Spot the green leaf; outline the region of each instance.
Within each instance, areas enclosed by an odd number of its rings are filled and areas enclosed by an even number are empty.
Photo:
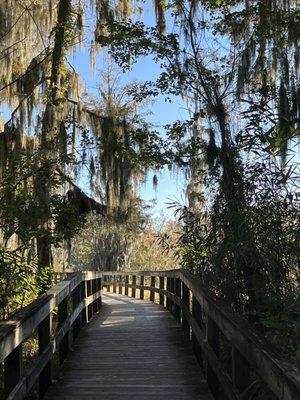
[[[211,0],[212,5],[216,7],[220,7],[222,4],[223,0]]]

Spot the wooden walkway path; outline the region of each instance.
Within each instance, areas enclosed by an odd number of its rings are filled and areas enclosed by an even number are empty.
[[[73,399],[92,400],[111,400],[115,399],[130,400],[134,399],[143,400],[211,400],[212,398],[202,376],[196,360],[189,343],[185,338],[181,327],[174,319],[169,312],[159,305],[142,300],[138,300],[117,294],[104,293],[103,298],[103,307],[100,312],[82,331],[64,364],[59,380],[50,387],[45,397],[46,400],[69,400]]]

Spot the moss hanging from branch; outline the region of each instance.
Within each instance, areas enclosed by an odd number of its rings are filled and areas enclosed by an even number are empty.
[[[71,0],[60,0],[58,9],[58,13],[57,24],[55,30],[54,45],[52,57],[51,71],[51,75],[50,80],[51,100],[52,104],[56,105],[60,101],[59,96],[60,98],[59,92],[61,89],[61,83],[60,81],[61,71],[60,71],[62,67],[67,44],[70,39],[71,23],[71,15],[72,7]]]
[[[81,88],[79,77],[68,63],[66,57],[69,50],[75,47],[75,39],[82,39],[84,24],[83,11],[86,5],[85,1],[59,0],[21,0],[8,0],[0,3],[0,90],[0,100],[13,110],[10,120],[0,138],[2,167],[27,152],[28,157],[33,150],[38,154],[36,161],[37,167],[29,187],[34,187],[37,208],[42,209],[35,226],[39,226],[37,249],[40,272],[52,263],[51,250],[54,219],[51,215],[51,202],[57,191],[62,191],[63,178],[57,178],[57,164],[62,171],[69,169],[75,174],[78,169],[75,154],[81,146],[75,143],[76,135],[85,131],[85,125],[93,125],[94,136],[100,139],[102,148],[96,156],[90,154],[87,146],[83,144],[82,149],[91,161],[90,166],[93,176],[99,175],[99,163],[103,168],[100,173],[105,183],[109,209],[129,210],[135,194],[133,187],[135,183],[144,173],[136,165],[134,169],[129,155],[133,150],[130,129],[123,120],[118,121],[110,115],[101,118],[101,123],[84,112],[74,102],[79,103]],[[114,3],[102,0],[97,5],[100,24],[104,26],[114,17],[125,18],[132,14],[133,8],[131,1],[121,0]],[[98,208],[74,187],[75,197],[88,204],[87,209]],[[162,3],[157,6],[159,20],[163,22]],[[70,147],[72,147],[74,164],[70,160]],[[73,122],[69,124],[68,119],[73,114]]]
[[[4,87],[24,74],[29,70],[30,65],[33,66],[34,60],[38,60],[39,56],[49,48],[49,44],[47,40],[53,27],[53,20],[56,12],[55,1],[50,0],[24,1],[9,0],[0,3],[0,9],[1,21],[0,34],[1,38],[0,43],[0,87]],[[23,96],[22,85],[18,87],[12,85],[0,93],[0,99],[3,101],[8,101],[12,107],[16,107]],[[33,74],[28,79],[28,84],[32,80]],[[26,89],[26,82],[22,79],[24,86]]]

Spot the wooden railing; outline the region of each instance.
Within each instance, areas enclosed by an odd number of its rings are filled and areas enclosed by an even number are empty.
[[[243,319],[235,317],[211,295],[201,284],[197,278],[182,270],[162,272],[103,272],[103,285],[110,291],[144,299],[146,290],[150,292],[149,300],[154,302],[156,294],[158,303],[167,308],[181,325],[186,334],[191,341],[193,349],[206,377],[209,386],[215,398],[221,400],[244,400],[251,399],[257,390],[258,384],[256,377],[266,385],[278,400],[298,400],[300,396],[300,374],[299,370],[266,344],[264,340],[255,333]],[[224,354],[227,350],[227,356],[224,363]]]
[[[23,399],[34,385],[38,385],[39,397],[41,399],[51,383],[51,374],[54,355],[58,357],[59,364],[62,364],[67,355],[72,340],[76,338],[80,330],[101,307],[101,290],[103,285],[110,291],[144,299],[147,294],[150,301],[156,301],[171,312],[179,323],[190,340],[195,354],[206,377],[209,386],[215,398],[221,400],[250,400],[257,389],[256,377],[262,380],[278,399],[289,400],[298,400],[300,391],[300,375],[299,370],[266,344],[264,340],[251,330],[248,324],[241,318],[234,316],[209,293],[193,275],[181,270],[160,272],[80,272],[72,274],[28,306],[23,309],[10,320],[0,323],[0,362],[4,362],[4,375],[5,397],[10,400]],[[22,370],[22,346],[35,332],[38,345],[38,356],[26,375]],[[52,330],[52,323],[57,325],[56,329]]]
[[[58,355],[59,364],[62,364],[68,353],[71,343],[71,339],[75,339],[81,329],[101,307],[102,274],[98,272],[77,272],[70,275],[28,306],[24,308],[11,319],[0,324],[0,362],[4,363],[4,397],[10,400],[23,399],[34,385],[38,385],[39,398],[41,399],[51,383],[51,365],[54,353]],[[38,344],[38,355],[29,371],[24,375],[22,369],[22,347],[24,343],[35,332]],[[56,330],[51,329],[53,322],[57,325]]]

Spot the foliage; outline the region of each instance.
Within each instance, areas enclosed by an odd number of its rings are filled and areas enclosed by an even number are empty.
[[[181,227],[179,223],[175,221],[170,221],[160,217],[160,222],[148,223],[144,230],[137,235],[130,248],[127,262],[122,269],[135,271],[138,270],[164,270],[179,268],[179,261],[175,251],[177,240],[181,231]],[[163,244],[166,240],[168,243],[168,251]]]
[[[148,269],[152,270],[165,269],[170,269],[178,267],[178,260],[175,255],[175,250],[176,240],[179,235],[180,229],[180,225],[175,222],[162,219],[159,224],[151,222],[145,208],[134,208],[131,212],[130,217],[125,221],[119,222],[115,220],[106,218],[105,219],[90,215],[87,222],[84,227],[72,242],[71,259],[71,265],[76,269],[117,270],[143,270]],[[166,251],[162,241],[167,241],[173,247]]]
[[[69,203],[66,196],[57,191],[66,181],[52,166],[60,163],[55,156],[44,164],[42,156],[39,152],[34,151],[30,154],[25,150],[20,150],[18,156],[8,161],[1,171],[0,198],[1,209],[0,214],[0,226],[2,241],[0,252],[1,256],[0,276],[1,284],[1,318],[5,317],[17,309],[24,306],[34,299],[37,294],[49,287],[49,279],[52,265],[45,266],[43,270],[39,272],[35,240],[47,238],[48,243],[57,246],[64,240],[69,240],[78,230],[82,226],[83,219],[79,214],[78,209]],[[38,203],[35,188],[35,183],[37,176],[51,184],[53,190],[47,209],[43,203]],[[51,224],[41,227],[39,223],[41,213],[51,220]]]
[[[134,93],[137,99],[165,95],[167,100],[172,96],[183,95],[190,106],[191,120],[167,125],[169,145],[165,153],[179,166],[188,169],[191,179],[189,187],[189,207],[177,205],[177,214],[184,224],[184,231],[178,242],[182,265],[199,275],[211,289],[236,311],[244,313],[258,329],[264,330],[263,321],[285,310],[289,295],[294,296],[299,287],[297,272],[299,268],[299,198],[297,177],[300,166],[290,157],[299,137],[299,57],[297,41],[299,37],[294,21],[299,12],[296,2],[269,1],[207,1],[170,3],[172,27],[172,33],[147,26],[141,22],[126,21],[110,23],[108,35],[98,37],[99,42],[110,46],[110,51],[115,60],[125,71],[140,57],[151,56],[162,70],[155,82],[149,81],[135,86]],[[293,348],[291,335],[287,349]],[[276,337],[277,333],[273,330],[270,335]]]
[[[83,2],[67,0],[47,1],[22,2],[10,0],[0,5],[1,54],[0,91],[1,100],[10,116],[4,125],[0,137],[0,201],[1,205],[0,220],[1,244],[4,254],[13,250],[21,257],[26,256],[30,273],[34,275],[30,262],[38,262],[37,284],[41,292],[51,283],[50,274],[53,269],[53,247],[65,247],[78,232],[84,223],[84,214],[92,209],[98,212],[109,212],[109,222],[113,219],[126,220],[132,205],[136,202],[135,187],[143,178],[148,167],[161,165],[160,154],[161,141],[156,132],[152,131],[137,111],[140,102],[129,101],[129,87],[122,88],[120,93],[111,83],[116,81],[110,70],[104,77],[107,81],[107,91],[101,86],[98,100],[84,94],[80,79],[67,57],[85,38],[83,16],[86,7],[94,14],[95,31],[106,31],[104,26],[113,16],[118,19],[129,15],[132,8],[129,2],[122,2],[117,10],[113,10],[108,2],[98,1],[95,9]],[[75,184],[85,167],[88,171],[91,188],[105,204],[100,204],[83,193]],[[156,3],[156,9],[162,23],[162,4]],[[118,248],[120,239],[115,244]]]
[[[263,322],[263,324],[266,329],[266,337],[278,348],[283,349],[284,352],[292,356],[295,362],[299,364],[299,347],[297,347],[297,343],[299,343],[300,313],[299,293],[287,293],[283,308],[278,314],[270,314]]]
[[[189,179],[187,191],[188,205],[175,207],[184,229],[177,241],[182,265],[197,274],[212,290],[235,310],[244,313],[259,330],[273,329],[265,333],[276,343],[284,343],[281,324],[289,318],[289,338],[294,330],[294,314],[286,311],[299,286],[299,198],[297,175],[300,167],[291,157],[299,139],[300,101],[299,76],[299,9],[297,1],[245,0],[154,1],[158,26],[147,26],[138,20],[129,19],[133,9],[130,1],[120,2],[118,7],[107,1],[96,1],[94,22],[95,40],[99,46],[107,46],[115,61],[125,73],[141,57],[150,56],[159,67],[158,79],[124,87],[118,92],[110,71],[105,77],[107,85],[101,85],[98,99],[83,95],[79,77],[67,61],[68,51],[83,39],[83,2],[59,0],[49,15],[47,2],[36,1],[31,4],[10,0],[6,11],[1,4],[1,35],[6,38],[7,46],[1,44],[1,99],[13,110],[0,138],[1,148],[0,226],[3,237],[3,285],[11,274],[10,265],[21,274],[20,285],[30,285],[36,258],[40,280],[44,289],[48,283],[42,279],[51,264],[51,247],[61,245],[78,234],[83,221],[83,215],[67,201],[66,186],[76,187],[74,182],[81,169],[87,168],[92,189],[104,203],[100,208],[107,211],[107,220],[91,216],[85,228],[75,239],[76,256],[83,264],[112,269],[122,264],[142,267],[150,255],[155,260],[162,244],[168,242],[164,229],[159,245],[154,240],[153,227],[144,228],[146,218],[136,192],[137,185],[143,181],[148,168],[156,169],[165,165],[184,169]],[[163,94],[167,102],[178,95],[186,100],[190,114],[188,121],[173,121],[166,128],[166,141],[141,117],[140,102]],[[22,44],[22,37],[27,38],[29,51]],[[173,251],[175,240],[172,236],[168,245]],[[288,339],[287,350],[292,353],[294,348]],[[29,257],[27,277],[24,257]],[[19,245],[10,248],[12,239]],[[133,259],[125,260],[130,253]],[[93,240],[86,248],[92,234]]]
[[[144,229],[148,217],[141,203],[134,200],[126,210],[127,214],[125,219],[122,213],[121,220],[117,214],[105,217],[105,218],[91,214],[83,228],[74,239],[72,242],[70,265],[76,269],[116,270],[121,268],[127,264],[128,253],[139,232]]]
[[[11,313],[28,304],[33,300],[38,293],[39,288],[35,278],[37,270],[37,263],[33,260],[29,264],[26,255],[26,248],[20,247],[14,250],[0,250],[0,269],[1,273],[0,278],[0,301],[1,319],[7,318]]]
[[[1,171],[0,198],[1,205],[0,222],[0,226],[5,240],[8,241],[13,235],[17,235],[19,239],[25,245],[35,238],[43,236],[47,236],[51,243],[56,244],[69,237],[69,231],[76,231],[80,225],[78,211],[74,209],[68,204],[64,195],[58,192],[59,188],[66,183],[66,178],[60,174],[54,167],[60,164],[60,158],[55,156],[45,161],[43,156],[39,151],[34,151],[29,155],[26,150],[20,150],[18,157],[10,161]],[[44,203],[37,203],[37,195],[35,191],[35,184],[37,177],[42,181],[48,182],[54,190],[49,199],[49,203],[46,208]],[[51,219],[54,223],[42,229],[38,223],[40,214],[44,214],[47,219]],[[71,157],[68,162],[71,163]]]

